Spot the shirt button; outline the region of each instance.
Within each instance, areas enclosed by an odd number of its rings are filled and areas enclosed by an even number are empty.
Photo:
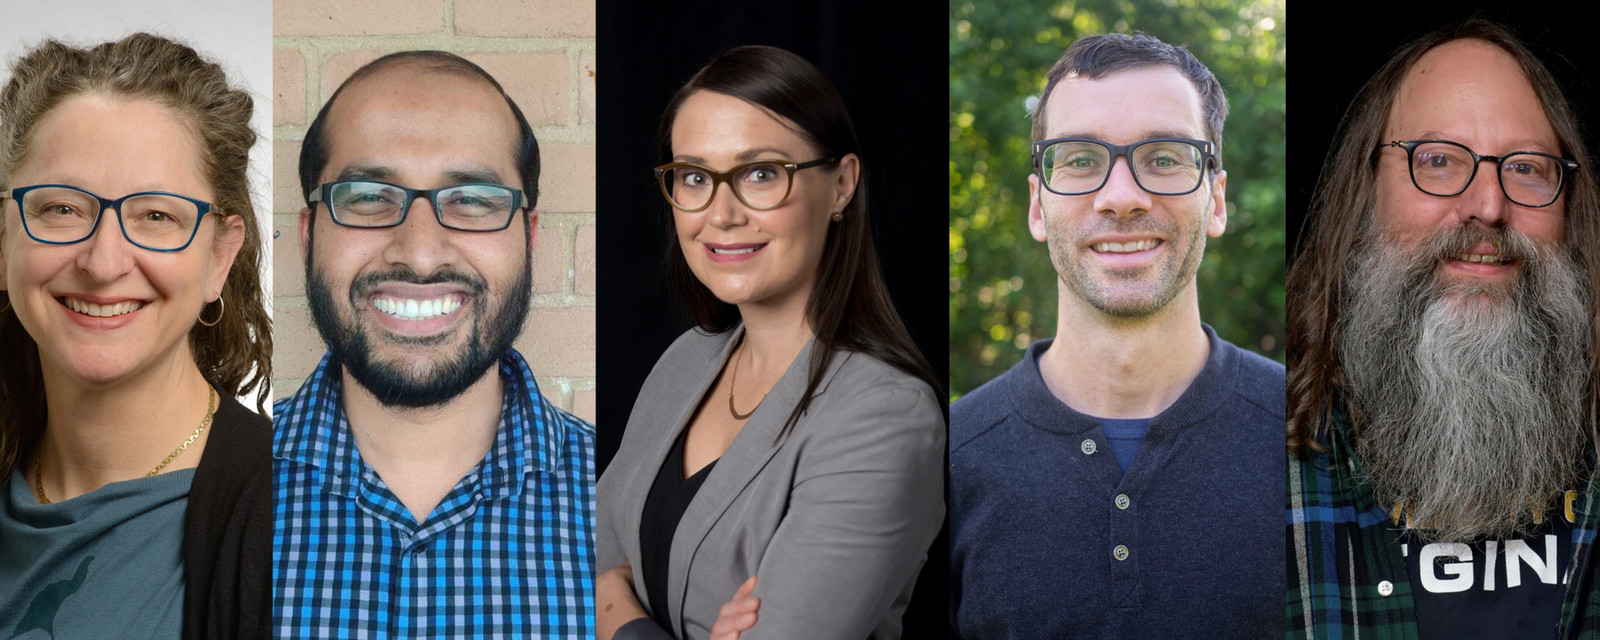
[[[1382,596],[1386,597],[1392,594],[1393,590],[1393,584],[1389,581],[1382,581],[1377,585],[1378,593]]]
[[[1130,506],[1131,502],[1129,498],[1126,494],[1118,494],[1115,498],[1114,503],[1117,508],[1121,510],[1125,510]]]
[[[1127,559],[1129,555],[1129,549],[1124,545],[1117,545],[1113,551],[1113,557],[1118,561],[1122,561]]]
[[[1092,439],[1084,439],[1080,446],[1081,451],[1086,455],[1094,454],[1097,448],[1096,444]]]

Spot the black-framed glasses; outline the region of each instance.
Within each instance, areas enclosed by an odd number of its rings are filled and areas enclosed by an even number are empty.
[[[1111,169],[1117,156],[1126,158],[1135,181],[1143,190],[1156,195],[1186,195],[1198,189],[1204,178],[1206,168],[1211,165],[1215,158],[1213,145],[1209,141],[1181,138],[1160,138],[1141,141],[1126,145],[1115,145],[1099,140],[1084,138],[1057,138],[1032,142],[1032,159],[1034,168],[1042,184],[1048,191],[1060,195],[1084,195],[1100,190],[1108,181]]]
[[[427,190],[416,190],[383,182],[366,180],[348,180],[326,183],[308,195],[308,202],[327,204],[332,220],[342,226],[358,228],[385,228],[398,226],[404,222],[411,205],[418,198],[428,198],[439,224],[448,229],[473,232],[492,232],[506,229],[523,201],[523,192],[503,185],[488,183],[464,183]]]
[[[1377,146],[1378,151],[1390,146],[1407,150],[1409,170],[1414,186],[1424,193],[1440,197],[1453,197],[1465,191],[1471,183],[1481,161],[1495,162],[1501,189],[1508,199],[1521,206],[1539,208],[1553,204],[1559,197],[1569,175],[1580,168],[1577,162],[1549,154],[1530,151],[1515,151],[1501,156],[1479,155],[1464,145],[1453,141],[1428,139],[1424,140],[1394,141]]]
[[[180,252],[191,244],[201,220],[213,208],[211,203],[175,193],[156,191],[132,193],[117,199],[107,199],[77,187],[58,184],[43,184],[15,188],[0,193],[0,197],[17,202],[25,231],[32,240],[45,244],[64,245],[79,243],[93,235],[105,210],[114,210],[122,233],[129,242],[143,249],[160,252]]]
[[[745,205],[756,210],[769,210],[781,206],[786,200],[792,187],[794,173],[803,169],[831,164],[838,161],[837,156],[797,164],[772,161],[759,161],[742,164],[722,173],[693,163],[676,162],[656,167],[654,171],[664,196],[674,208],[691,213],[703,210],[709,206],[719,183],[728,183],[736,197]]]

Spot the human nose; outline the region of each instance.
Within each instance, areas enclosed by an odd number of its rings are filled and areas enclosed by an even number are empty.
[[[97,283],[112,283],[130,271],[134,262],[133,251],[141,250],[133,246],[122,231],[119,212],[115,208],[107,207],[101,211],[89,236],[83,243],[84,248],[78,255],[77,267]]]
[[[1463,224],[1476,220],[1488,226],[1498,226],[1503,223],[1508,207],[1512,204],[1502,189],[1499,179],[1499,163],[1495,160],[1482,158],[1477,166],[1478,170],[1466,190],[1462,194],[1457,210],[1459,221]]]
[[[1096,212],[1119,218],[1125,218],[1143,214],[1151,208],[1150,194],[1139,186],[1132,172],[1131,166],[1124,157],[1114,158],[1105,183],[1094,195]]]
[[[744,225],[748,217],[743,203],[733,192],[733,184],[728,182],[720,182],[715,185],[707,208],[708,224],[717,228],[726,228]]]
[[[391,238],[383,254],[388,263],[408,266],[414,273],[425,276],[445,265],[452,264],[456,257],[450,236],[451,231],[440,224],[432,200],[424,194],[419,194],[411,201],[403,223],[390,229]]]

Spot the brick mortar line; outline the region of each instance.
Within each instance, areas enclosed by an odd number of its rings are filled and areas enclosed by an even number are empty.
[[[596,51],[596,37],[559,36],[555,37],[531,36],[468,36],[436,34],[335,35],[323,36],[282,36],[273,38],[273,48],[289,48],[320,53],[351,51],[369,49],[405,48],[410,49],[437,49],[455,53],[564,51],[569,53]]]

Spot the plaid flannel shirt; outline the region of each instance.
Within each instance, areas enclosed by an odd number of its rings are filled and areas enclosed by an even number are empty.
[[[1286,488],[1287,566],[1286,595],[1286,636],[1291,639],[1326,640],[1402,640],[1419,638],[1413,589],[1401,547],[1401,528],[1392,523],[1390,509],[1379,504],[1347,437],[1348,419],[1342,410],[1335,410],[1325,452],[1313,452],[1306,458],[1288,460]],[[1600,485],[1593,478],[1574,504],[1577,520],[1572,527],[1574,558],[1559,626],[1552,639],[1600,639],[1600,600],[1588,559],[1600,521],[1600,509],[1593,508]]]
[[[341,402],[341,368],[327,356],[295,395],[275,404],[274,485],[276,516],[273,558],[275,636],[282,638],[589,638],[593,636],[593,427],[557,408],[541,395],[526,362],[513,350],[499,361],[498,374],[505,385],[501,422],[485,459],[447,494],[424,522],[419,523],[359,454]]]

